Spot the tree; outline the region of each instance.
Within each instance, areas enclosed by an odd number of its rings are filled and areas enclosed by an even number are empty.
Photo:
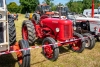
[[[83,0],[83,9],[90,9],[92,4],[92,0]]]
[[[20,0],[20,1],[22,8],[22,13],[30,12],[34,12],[35,9],[38,4],[39,6],[39,0]]]
[[[67,7],[68,5],[68,7],[71,12],[82,13],[83,11],[83,1],[81,0],[76,1],[74,0],[70,0],[69,2],[65,4]]]
[[[52,1],[51,4],[51,9],[52,11],[56,11],[57,5],[55,5]]]
[[[14,2],[12,2],[7,5],[8,9],[8,11],[15,13],[19,12],[18,11],[18,5]]]
[[[70,11],[78,13],[82,13],[84,9],[91,9],[92,4],[92,0],[71,0],[67,3],[65,4],[69,7]],[[97,9],[100,4],[99,5],[100,1],[100,0],[94,0],[95,8]]]
[[[51,5],[52,2],[50,2],[55,0],[44,0],[44,1],[47,5]]]
[[[45,3],[47,3],[47,5],[50,5],[50,0],[44,0]]]

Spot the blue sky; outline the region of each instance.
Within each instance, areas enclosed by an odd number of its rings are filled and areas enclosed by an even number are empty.
[[[52,2],[56,4],[60,3],[64,4],[70,1],[68,0],[55,0]],[[7,4],[9,4],[11,2],[16,2],[19,6],[19,0],[6,0]],[[44,0],[39,0],[41,4]]]

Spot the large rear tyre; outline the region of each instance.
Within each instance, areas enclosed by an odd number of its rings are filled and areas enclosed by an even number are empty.
[[[30,50],[23,50],[25,51],[17,52],[16,51],[18,61],[19,67],[30,67]],[[15,45],[16,47],[15,46],[14,50],[18,50],[26,48],[29,48],[29,46],[28,42],[24,40],[20,40],[19,42],[20,43]]]
[[[42,43],[43,47],[42,46],[43,51],[43,55],[48,59],[53,61],[57,60],[59,53],[59,49],[57,44],[54,44],[57,42],[52,38],[50,37],[46,37],[43,41]]]
[[[70,47],[72,50],[72,51],[80,53],[85,49],[85,43],[86,45],[84,38],[81,34],[74,32],[74,35],[75,39],[79,39],[77,40],[79,41],[74,44],[70,45]]]
[[[24,20],[22,26],[22,37],[23,39],[28,41],[31,46],[34,42],[35,42],[36,38],[35,28],[33,24],[30,20]]]
[[[36,13],[34,13],[32,17],[36,23],[37,25],[40,21],[40,15]]]
[[[16,32],[14,20],[11,18],[9,18],[8,21],[9,35],[9,42],[10,46],[14,45],[14,44],[16,41]]]
[[[95,45],[95,40],[94,36],[89,33],[86,33],[82,35],[85,37],[85,41],[86,43],[85,48],[90,49],[92,49]]]

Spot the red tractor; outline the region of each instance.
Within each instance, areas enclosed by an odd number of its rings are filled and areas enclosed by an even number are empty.
[[[85,47],[85,43],[84,39],[82,35],[74,32],[73,29],[73,22],[70,20],[64,20],[57,18],[50,18],[47,16],[41,16],[40,21],[38,21],[38,22],[33,19],[29,20],[27,20],[23,21],[22,28],[22,35],[23,39],[27,40],[30,44],[33,44],[34,43],[36,39],[40,39],[43,40],[42,43],[43,47],[41,48],[43,48],[43,52],[44,56],[50,60],[56,60],[58,57],[59,53],[59,49],[58,47],[60,46],[69,44],[72,50],[76,52],[81,52],[83,51]],[[39,15],[40,14],[36,14],[37,18]],[[56,43],[57,42],[59,43]]]

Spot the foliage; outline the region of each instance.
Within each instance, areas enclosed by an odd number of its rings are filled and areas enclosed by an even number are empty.
[[[92,4],[92,0],[76,0],[78,1],[74,0],[71,0],[67,3],[65,4],[69,7],[70,11],[78,13],[82,13],[84,9],[91,9]],[[98,5],[100,2],[99,0],[94,0],[95,7],[97,10],[98,6]]]
[[[47,3],[47,5],[51,5],[51,1],[55,1],[53,0],[44,0],[45,3]]]
[[[46,2],[49,6],[50,4],[50,0],[44,0],[44,2]]]
[[[31,12],[35,12],[34,11],[36,7],[39,3],[39,0],[20,0],[20,3],[22,7],[22,9],[21,13]]]
[[[14,2],[12,2],[7,5],[8,9],[8,11],[15,13],[17,13],[19,10],[19,6]]]
[[[18,12],[23,13],[30,12],[34,12],[36,7],[39,3],[39,0],[18,0],[20,1],[20,5],[18,6],[15,2],[11,2],[11,3],[6,6],[8,6],[8,10],[11,12]],[[69,2],[65,4],[67,6],[69,6],[67,7],[71,10],[70,11],[78,13],[82,13],[84,9],[91,9],[92,4],[92,0],[70,0]],[[54,10],[52,11],[56,10],[57,4],[55,5],[56,4],[52,2],[55,0],[44,0],[44,2],[51,6],[51,10]],[[95,4],[94,2],[95,6],[96,10],[98,7],[99,5],[100,7],[100,0],[94,0]],[[62,3],[62,5],[63,5],[63,4]]]

